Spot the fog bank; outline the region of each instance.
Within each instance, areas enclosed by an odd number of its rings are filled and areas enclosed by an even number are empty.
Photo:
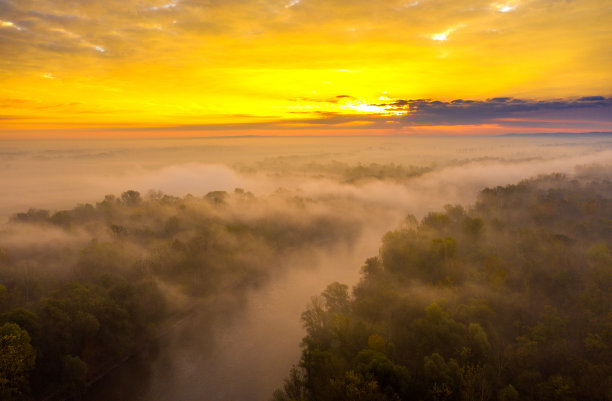
[[[222,277],[207,290],[184,290],[176,277],[162,271],[157,277],[168,300],[193,306],[187,316],[161,336],[160,348],[144,359],[130,361],[140,386],[126,386],[117,372],[99,382],[85,399],[166,400],[267,400],[299,356],[299,344],[304,332],[299,318],[313,294],[318,294],[332,281],[355,285],[365,258],[376,255],[383,233],[395,229],[409,213],[419,218],[448,204],[470,205],[482,188],[511,184],[533,176],[552,173],[583,174],[594,166],[611,167],[612,138],[415,138],[254,138],[130,141],[35,142],[5,141],[0,157],[0,180],[4,190],[0,203],[0,217],[5,227],[0,236],[0,248],[7,248],[16,262],[10,274],[19,276],[23,265],[30,274],[73,274],[72,265],[82,262],[82,251],[92,241],[113,244],[128,234],[117,257],[125,265],[174,263],[174,247],[212,247],[210,253],[202,253],[194,264],[205,263]],[[127,190],[138,190],[147,201],[145,210],[137,212],[123,206],[105,219],[67,229],[6,222],[11,215],[33,208],[55,211],[89,203],[98,210],[105,209],[104,195],[122,193]],[[254,270],[240,285],[222,272],[230,266]],[[143,240],[157,225],[166,231],[150,250]],[[166,194],[176,198],[177,207],[154,203]],[[204,242],[197,236],[202,227],[210,227],[211,242]],[[222,194],[206,197],[211,191],[226,191],[229,195],[217,204]],[[221,249],[234,257],[228,263]]]

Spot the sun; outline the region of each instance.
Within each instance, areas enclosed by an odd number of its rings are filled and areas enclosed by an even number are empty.
[[[391,109],[389,105],[385,104],[375,104],[367,102],[363,102],[358,100],[349,102],[341,106],[342,109],[350,113],[366,114],[387,115],[403,115],[407,114],[407,110],[397,110]]]

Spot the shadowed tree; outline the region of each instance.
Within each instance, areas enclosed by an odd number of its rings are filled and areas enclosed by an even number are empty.
[[[0,399],[8,401],[11,400],[20,400],[24,398],[25,394],[29,392],[28,383],[29,372],[33,369],[35,362],[35,351],[30,343],[30,338],[27,332],[14,323],[6,323],[0,327]]]

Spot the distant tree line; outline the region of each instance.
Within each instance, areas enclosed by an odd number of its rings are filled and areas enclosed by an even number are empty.
[[[374,163],[364,164],[360,163],[356,165],[340,161],[320,162],[311,161],[302,163],[296,162],[295,158],[285,157],[265,159],[252,165],[238,164],[234,166],[240,172],[246,174],[253,174],[263,172],[277,176],[295,175],[306,178],[329,178],[341,183],[352,184],[360,184],[368,182],[377,181],[405,182],[412,178],[418,177],[435,170],[440,166],[434,164],[419,166],[412,165],[406,166],[394,163]],[[467,163],[469,161],[453,161],[453,166]]]

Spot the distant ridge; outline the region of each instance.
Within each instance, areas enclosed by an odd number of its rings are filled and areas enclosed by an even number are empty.
[[[498,136],[505,137],[612,137],[612,131],[595,131],[593,132],[572,133],[564,132],[536,133],[514,133],[502,134]]]

